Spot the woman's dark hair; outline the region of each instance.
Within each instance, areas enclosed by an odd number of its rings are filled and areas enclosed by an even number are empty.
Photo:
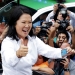
[[[54,15],[54,21],[58,20],[57,19],[57,17],[60,11],[58,8],[56,12]]]
[[[67,31],[60,30],[62,31],[58,31],[56,35],[58,38],[59,33],[60,35],[61,33],[66,35],[67,40],[69,40],[69,35]]]
[[[17,33],[15,27],[17,21],[20,17],[21,15],[25,13],[31,15],[29,16],[33,16],[30,14],[32,14],[29,9],[23,6],[15,6],[12,10],[10,14],[11,14],[8,22],[9,28],[6,35],[7,36],[11,37],[12,39],[16,39],[18,41]],[[32,28],[29,34],[31,36],[33,36],[33,33]]]

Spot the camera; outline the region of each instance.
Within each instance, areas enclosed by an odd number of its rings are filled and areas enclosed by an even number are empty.
[[[69,20],[66,20],[67,15],[68,17],[67,9],[66,8],[62,8],[61,10],[60,8],[60,13],[62,14],[63,20],[61,21],[59,20],[58,22],[60,25],[58,29],[59,30],[66,30],[66,29],[69,25]]]
[[[63,20],[58,22],[60,25],[58,28],[58,30],[66,30],[66,29],[69,25],[69,21],[67,20]]]
[[[45,30],[45,31],[49,28],[50,28],[51,25],[52,27],[52,22],[46,22],[45,24],[41,26],[41,30]]]
[[[43,37],[48,37],[47,29],[51,27],[52,26],[52,22],[47,22],[39,28],[41,28],[41,30],[38,34],[37,36],[42,40],[44,39],[41,37],[45,36]]]
[[[64,20],[65,20],[68,15],[67,13],[67,9],[66,8],[62,8],[61,10],[60,8],[60,13],[61,13]]]
[[[59,59],[55,59],[55,61],[60,62],[65,61],[67,60],[61,58]]]

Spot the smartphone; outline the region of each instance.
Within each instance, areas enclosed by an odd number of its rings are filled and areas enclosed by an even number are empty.
[[[64,56],[68,55],[67,54],[67,49],[62,49],[61,51],[61,55]]]

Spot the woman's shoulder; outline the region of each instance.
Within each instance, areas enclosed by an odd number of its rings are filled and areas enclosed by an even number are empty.
[[[14,43],[14,40],[12,38],[8,37],[7,37],[3,39],[2,43]]]
[[[12,38],[8,37],[7,37],[3,39],[3,41],[12,40]]]

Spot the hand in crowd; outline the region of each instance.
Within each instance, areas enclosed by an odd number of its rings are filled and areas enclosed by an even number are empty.
[[[59,62],[63,64],[65,69],[68,68],[69,63],[69,59],[67,58],[63,58],[66,60],[61,60],[63,61]]]
[[[75,50],[70,47],[66,47],[67,51],[67,56],[74,54],[75,54]]]
[[[16,54],[18,58],[24,57],[25,56],[28,54],[28,47],[24,45],[24,42],[22,38],[21,41],[21,45],[18,51],[16,51]]]
[[[75,53],[75,50],[71,48],[71,47],[69,43],[64,43],[61,45],[61,49],[65,49],[63,48],[67,49],[67,56],[71,55]]]
[[[40,67],[38,66],[34,66],[33,65],[32,70],[36,70],[34,71],[39,70]]]
[[[56,20],[56,22],[54,22],[53,26],[57,28],[56,29],[61,25],[58,23],[60,21]]]
[[[74,32],[73,26],[71,25],[70,25],[65,29],[72,33],[73,32]]]
[[[51,26],[51,27],[47,29],[48,37],[54,38],[54,36],[56,29],[54,26]]]

